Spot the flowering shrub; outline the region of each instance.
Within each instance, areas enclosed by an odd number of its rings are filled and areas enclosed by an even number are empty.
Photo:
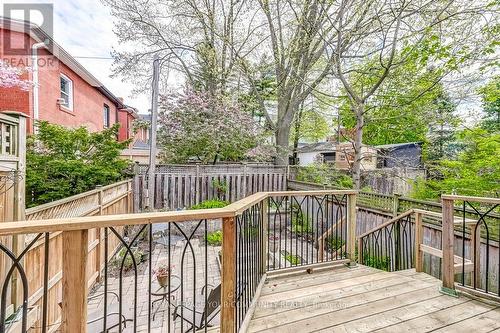
[[[256,147],[260,131],[259,127],[250,115],[240,110],[237,105],[222,98],[215,98],[206,94],[187,90],[181,94],[175,94],[162,97],[160,104],[160,113],[159,120],[160,128],[158,138],[159,145],[163,148],[163,159],[168,162],[177,163],[185,162],[192,158],[205,163],[215,163],[220,160],[229,161],[234,161],[242,159],[246,152]]]
[[[17,87],[23,90],[29,90],[33,82],[21,78],[23,74],[27,73],[31,69],[27,68],[21,69],[22,68],[13,67],[4,61],[0,59],[0,88],[12,88]]]

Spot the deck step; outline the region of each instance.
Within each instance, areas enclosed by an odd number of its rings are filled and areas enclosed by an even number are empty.
[[[465,273],[474,271],[474,263],[469,259],[465,259],[465,261],[462,257],[455,255],[454,258],[454,266],[455,272],[456,274],[461,273],[462,273],[462,267],[465,266]],[[422,244],[420,244],[420,249],[422,252],[430,254],[437,257],[441,258],[443,257],[442,250],[426,245]]]

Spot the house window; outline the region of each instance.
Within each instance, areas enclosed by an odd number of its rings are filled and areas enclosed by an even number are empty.
[[[62,74],[61,73],[60,80],[61,97],[61,102],[60,104],[68,109],[73,110],[73,82],[66,76]]]
[[[104,104],[103,113],[104,126],[105,128],[109,128],[110,126],[110,109],[108,105]]]

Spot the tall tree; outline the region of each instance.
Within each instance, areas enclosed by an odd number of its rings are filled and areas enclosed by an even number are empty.
[[[445,92],[441,90],[433,102],[433,114],[427,118],[427,122],[429,131],[427,135],[426,154],[426,159],[430,162],[440,160],[446,158],[450,158],[454,155],[455,151],[453,144],[458,126],[460,123],[460,118],[455,114],[456,108],[455,104]]]
[[[431,0],[402,0],[398,1],[380,0],[341,0],[337,11],[336,39],[331,49],[335,62],[334,73],[339,79],[348,96],[356,122],[356,134],[354,140],[355,155],[353,166],[353,179],[357,189],[360,185],[360,176],[362,155],[361,150],[367,110],[366,105],[387,79],[391,77],[395,69],[417,58],[434,63],[441,72],[440,79],[445,75],[460,68],[473,59],[483,54],[482,49],[484,44],[483,35],[484,27],[498,20],[489,0],[471,2],[462,0],[435,1]],[[362,74],[370,84],[356,87],[356,78],[360,76],[353,74]],[[359,64],[370,62],[370,68],[361,72]]]
[[[269,126],[274,130],[277,149],[277,164],[282,165],[288,164],[290,133],[293,121],[303,102],[318,87],[331,71],[334,62],[333,55],[326,54],[326,46],[334,40],[336,35],[335,24],[337,20],[335,13],[336,3],[332,1],[321,1],[257,0],[265,18],[265,31],[263,41],[272,54],[274,71],[277,85],[276,90],[277,111],[274,120],[261,102],[262,109],[266,113]],[[254,81],[244,66],[242,70],[246,75],[250,85]]]
[[[500,132],[500,75],[497,75],[487,84],[480,89],[479,92],[482,98],[482,102],[484,115],[480,125],[485,129],[493,133],[496,132]]]
[[[168,65],[172,70],[183,75],[190,86],[207,92],[213,96],[226,93],[238,59],[243,58],[254,48],[251,42],[254,31],[255,12],[248,0],[208,0],[204,1],[194,0],[167,0],[153,1],[131,0],[101,0],[111,8],[112,15],[116,18],[115,33],[124,47],[114,51],[114,74],[122,76],[134,83],[139,91],[147,90],[150,86],[150,65],[153,54],[159,53],[162,57],[164,66]]]

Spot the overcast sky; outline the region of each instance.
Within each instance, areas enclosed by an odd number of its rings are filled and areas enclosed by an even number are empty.
[[[149,108],[150,98],[147,94],[139,96],[131,96],[131,83],[121,82],[120,78],[110,78],[112,61],[110,54],[113,46],[117,46],[117,39],[113,32],[113,17],[109,14],[109,9],[102,4],[100,0],[60,0],[52,1],[48,0],[10,1],[0,0],[0,4],[9,3],[52,3],[54,7],[54,40],[73,56],[90,72],[110,90],[114,95],[125,99],[125,103],[136,108],[142,113],[146,113]]]

